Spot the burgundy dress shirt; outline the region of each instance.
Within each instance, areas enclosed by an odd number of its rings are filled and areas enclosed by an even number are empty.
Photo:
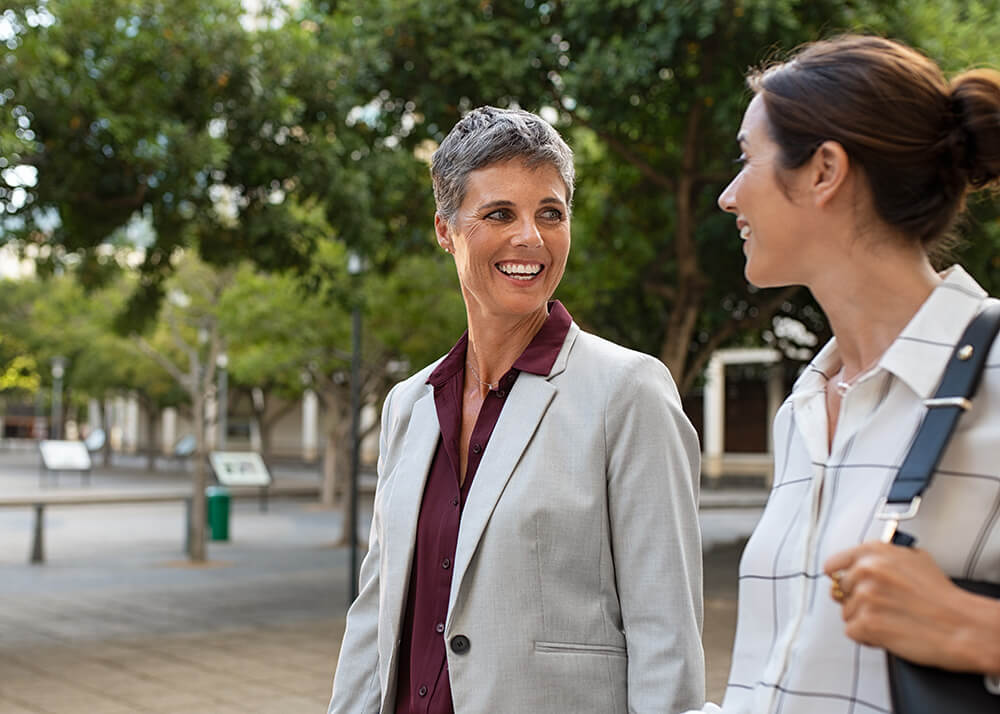
[[[404,615],[397,684],[396,714],[454,714],[446,657],[444,632],[462,510],[481,460],[507,397],[521,371],[547,376],[559,354],[573,319],[559,301],[551,301],[547,320],[528,346],[483,402],[470,441],[465,482],[459,487],[459,445],[461,430],[462,398],[468,339],[466,332],[426,381],[432,385],[441,434],[427,479],[420,510]]]

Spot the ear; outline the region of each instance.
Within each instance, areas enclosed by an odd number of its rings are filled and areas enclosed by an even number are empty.
[[[448,253],[452,253],[454,248],[450,228],[448,221],[443,218],[440,213],[435,213],[434,221],[435,231],[439,245]]]
[[[828,205],[839,193],[842,186],[846,183],[851,165],[847,154],[840,142],[830,141],[825,141],[818,147],[811,160],[811,181],[810,190],[816,205],[822,207]]]

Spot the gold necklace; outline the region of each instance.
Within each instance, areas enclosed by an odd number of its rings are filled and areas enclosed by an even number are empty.
[[[467,360],[467,365],[472,371],[477,380],[480,384],[488,387],[491,391],[497,389],[499,385],[499,382],[495,384],[482,380],[478,372],[475,367],[470,360]]]

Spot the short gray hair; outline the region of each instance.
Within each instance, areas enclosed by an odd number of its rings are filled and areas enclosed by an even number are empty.
[[[488,106],[483,106],[470,111],[452,129],[434,153],[431,160],[431,174],[438,213],[451,225],[465,196],[468,174],[498,162],[521,159],[526,166],[534,168],[548,163],[557,170],[565,185],[567,207],[572,203],[575,174],[572,151],[555,129],[539,116],[519,109],[504,109]]]

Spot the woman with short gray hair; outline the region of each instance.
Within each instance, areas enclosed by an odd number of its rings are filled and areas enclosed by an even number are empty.
[[[563,275],[569,250],[574,171],[571,150],[551,126],[530,112],[484,107],[472,111],[455,126],[433,156],[431,171],[436,201],[435,231],[439,245],[453,256],[467,310],[468,330],[447,355],[393,388],[383,406],[377,486],[369,549],[361,570],[359,596],[349,611],[329,711],[338,714],[520,714],[549,711],[602,714],[680,711],[703,701],[701,555],[697,503],[699,447],[670,375],[662,362],[581,331],[561,303],[551,299]]]

